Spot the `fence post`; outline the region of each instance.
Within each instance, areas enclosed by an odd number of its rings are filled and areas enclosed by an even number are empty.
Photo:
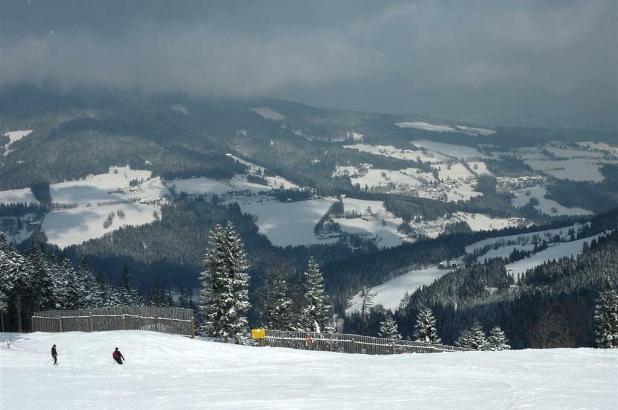
[[[351,353],[355,353],[355,339],[356,338],[352,337],[351,342]]]
[[[60,330],[58,331],[63,332],[62,319],[61,315],[59,318],[59,328]]]
[[[391,346],[391,354],[394,354],[395,352],[395,340],[393,340]]]
[[[196,319],[192,318],[192,322],[191,327],[192,325],[191,334],[191,338],[194,338],[195,336],[196,331],[195,326],[195,320]]]
[[[126,316],[127,315],[123,314],[122,319],[122,324],[123,330],[126,330]]]
[[[155,331],[159,331],[158,318],[159,320],[158,316],[155,316],[154,319],[154,327]]]
[[[89,315],[90,331],[93,332],[94,332],[93,320],[92,315]]]

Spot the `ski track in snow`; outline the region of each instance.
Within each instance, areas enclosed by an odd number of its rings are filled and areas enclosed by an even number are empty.
[[[3,409],[19,410],[26,409],[203,409],[489,409],[520,408],[543,409],[583,408],[588,409],[615,409],[618,405],[618,386],[616,382],[618,355],[615,351],[596,349],[557,349],[492,352],[470,352],[374,356],[228,345],[145,331],[117,331],[88,333],[73,332],[56,334],[36,333],[16,337],[11,350],[0,349],[0,391]],[[120,367],[112,362],[111,353],[117,345],[128,360]],[[59,366],[46,365],[52,343],[58,346]]]

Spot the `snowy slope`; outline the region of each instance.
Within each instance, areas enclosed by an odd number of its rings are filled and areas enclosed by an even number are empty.
[[[400,303],[404,298],[406,294],[410,295],[420,287],[428,285],[450,271],[445,269],[440,269],[436,266],[431,266],[427,268],[411,270],[401,275],[372,288],[370,292],[375,295],[372,300],[375,306],[380,305],[387,309],[394,311],[398,309]],[[362,303],[360,294],[356,294],[350,301],[350,307],[346,310],[346,314],[357,312],[361,309]]]
[[[570,208],[562,205],[556,201],[546,198],[547,192],[546,188],[541,186],[536,186],[520,190],[514,192],[515,197],[511,200],[514,207],[518,208],[526,206],[532,198],[536,198],[538,200],[538,204],[533,207],[546,215],[552,215],[556,216],[565,215],[592,215],[591,211],[578,207]]]
[[[15,341],[11,350],[0,350],[0,392],[3,410],[42,409],[305,409],[502,409],[506,408],[561,409],[568,408],[615,409],[617,405],[616,369],[618,356],[614,351],[589,349],[566,349],[371,356],[272,348],[245,347],[207,342],[178,336],[136,331],[48,334],[42,333],[27,334]],[[128,360],[123,367],[113,364],[110,354],[117,345]],[[51,344],[58,344],[59,366],[46,365]]]
[[[11,145],[32,133],[32,130],[20,130],[16,131],[12,131],[4,133],[3,135],[8,137],[9,138],[9,142],[4,145],[4,156],[7,156],[11,151]]]
[[[30,188],[23,188],[21,189],[16,189],[10,190],[0,191],[0,203],[9,204],[13,203],[14,204],[22,203],[26,204],[31,203],[38,203],[38,202],[32,193]]]
[[[274,246],[291,246],[333,243],[337,239],[326,240],[317,238],[314,232],[315,226],[336,200],[335,198],[326,198],[286,203],[259,197],[252,198],[237,198],[242,212],[257,216],[256,224],[260,233],[265,234]]]
[[[507,272],[516,275],[524,273],[528,270],[552,260],[557,260],[564,257],[576,257],[582,254],[584,243],[590,244],[591,241],[598,238],[604,234],[597,235],[568,242],[560,242],[542,251],[521,260],[506,265]]]

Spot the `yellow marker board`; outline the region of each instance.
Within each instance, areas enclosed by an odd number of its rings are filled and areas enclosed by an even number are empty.
[[[251,332],[252,339],[260,339],[264,338],[266,334],[265,329],[261,328],[257,329],[252,329]]]

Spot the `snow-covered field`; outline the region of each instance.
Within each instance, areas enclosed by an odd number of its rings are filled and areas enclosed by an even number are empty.
[[[394,124],[400,128],[411,128],[428,131],[437,132],[458,132],[473,136],[488,136],[496,133],[494,130],[472,127],[457,125],[451,126],[449,125],[433,124],[426,122],[417,121],[415,122],[399,122]]]
[[[515,196],[512,201],[513,206],[517,208],[526,206],[532,198],[536,198],[538,200],[538,204],[533,207],[543,213],[549,215],[558,216],[562,216],[566,215],[570,216],[577,215],[589,215],[593,212],[579,207],[570,208],[562,205],[556,201],[546,198],[547,192],[546,188],[541,186],[536,186],[520,190],[514,192]]]
[[[413,145],[417,147],[423,148],[428,151],[441,154],[448,157],[461,159],[472,158],[482,158],[486,156],[473,147],[451,144],[425,140],[417,140],[412,142]]]
[[[511,273],[513,275],[519,275],[524,273],[528,270],[552,260],[557,260],[565,257],[567,258],[579,256],[583,251],[584,244],[590,244],[591,241],[598,238],[604,234],[600,234],[589,237],[567,242],[559,242],[548,248],[523,259],[506,265],[507,272]]]
[[[135,331],[86,333],[36,333],[15,337],[11,350],[0,349],[0,392],[2,408],[7,410],[56,409],[348,409],[492,409],[519,408],[542,409],[615,409],[618,405],[618,386],[616,382],[617,352],[609,350],[585,349],[561,349],[485,352],[470,352],[374,356],[228,345],[151,332]],[[46,365],[52,343],[58,346],[59,366]],[[117,345],[127,360],[122,367],[113,363],[111,353]]]
[[[125,226],[137,226],[147,224],[156,220],[155,215],[160,215],[160,208],[157,204],[127,203],[107,204],[96,206],[83,206],[50,212],[45,218],[42,224],[42,230],[46,235],[48,242],[63,248],[99,237]]]
[[[82,179],[61,182],[50,185],[50,194],[53,207],[42,222],[41,229],[45,234],[49,243],[54,244],[62,248],[102,236],[121,227],[130,225],[137,226],[153,222],[160,213],[160,207],[170,193],[159,177],[152,178],[151,171],[143,170],[134,170],[127,167],[113,166],[104,174],[90,175]],[[37,202],[29,188],[0,191],[0,203],[22,203]],[[27,239],[27,236],[13,234],[8,237],[17,242]]]
[[[7,156],[11,151],[11,145],[32,133],[32,130],[19,130],[15,131],[10,131],[3,134],[3,135],[8,137],[9,138],[9,142],[4,145],[4,156]]]
[[[265,119],[276,121],[280,121],[285,120],[286,116],[270,108],[266,107],[261,107],[257,108],[254,108],[251,110]]]
[[[270,199],[259,197],[242,199],[238,197],[238,202],[243,212],[256,216],[256,224],[259,228],[259,232],[265,234],[274,246],[291,246],[329,243],[337,240],[318,239],[314,232],[314,227],[337,199],[330,198],[315,199],[304,201],[285,203]]]
[[[38,203],[38,202],[32,193],[30,188],[23,188],[19,189],[0,191],[0,203],[9,204],[17,204],[21,203],[25,204],[32,203]]]
[[[394,311],[398,309],[401,302],[406,295],[410,295],[420,287],[429,285],[434,281],[450,271],[445,269],[440,269],[436,266],[431,266],[423,269],[414,269],[372,288],[370,292],[375,295],[372,300],[375,306],[380,305],[386,309]],[[346,314],[349,314],[360,311],[362,304],[360,293],[353,296],[350,301],[350,305],[346,310]]]

